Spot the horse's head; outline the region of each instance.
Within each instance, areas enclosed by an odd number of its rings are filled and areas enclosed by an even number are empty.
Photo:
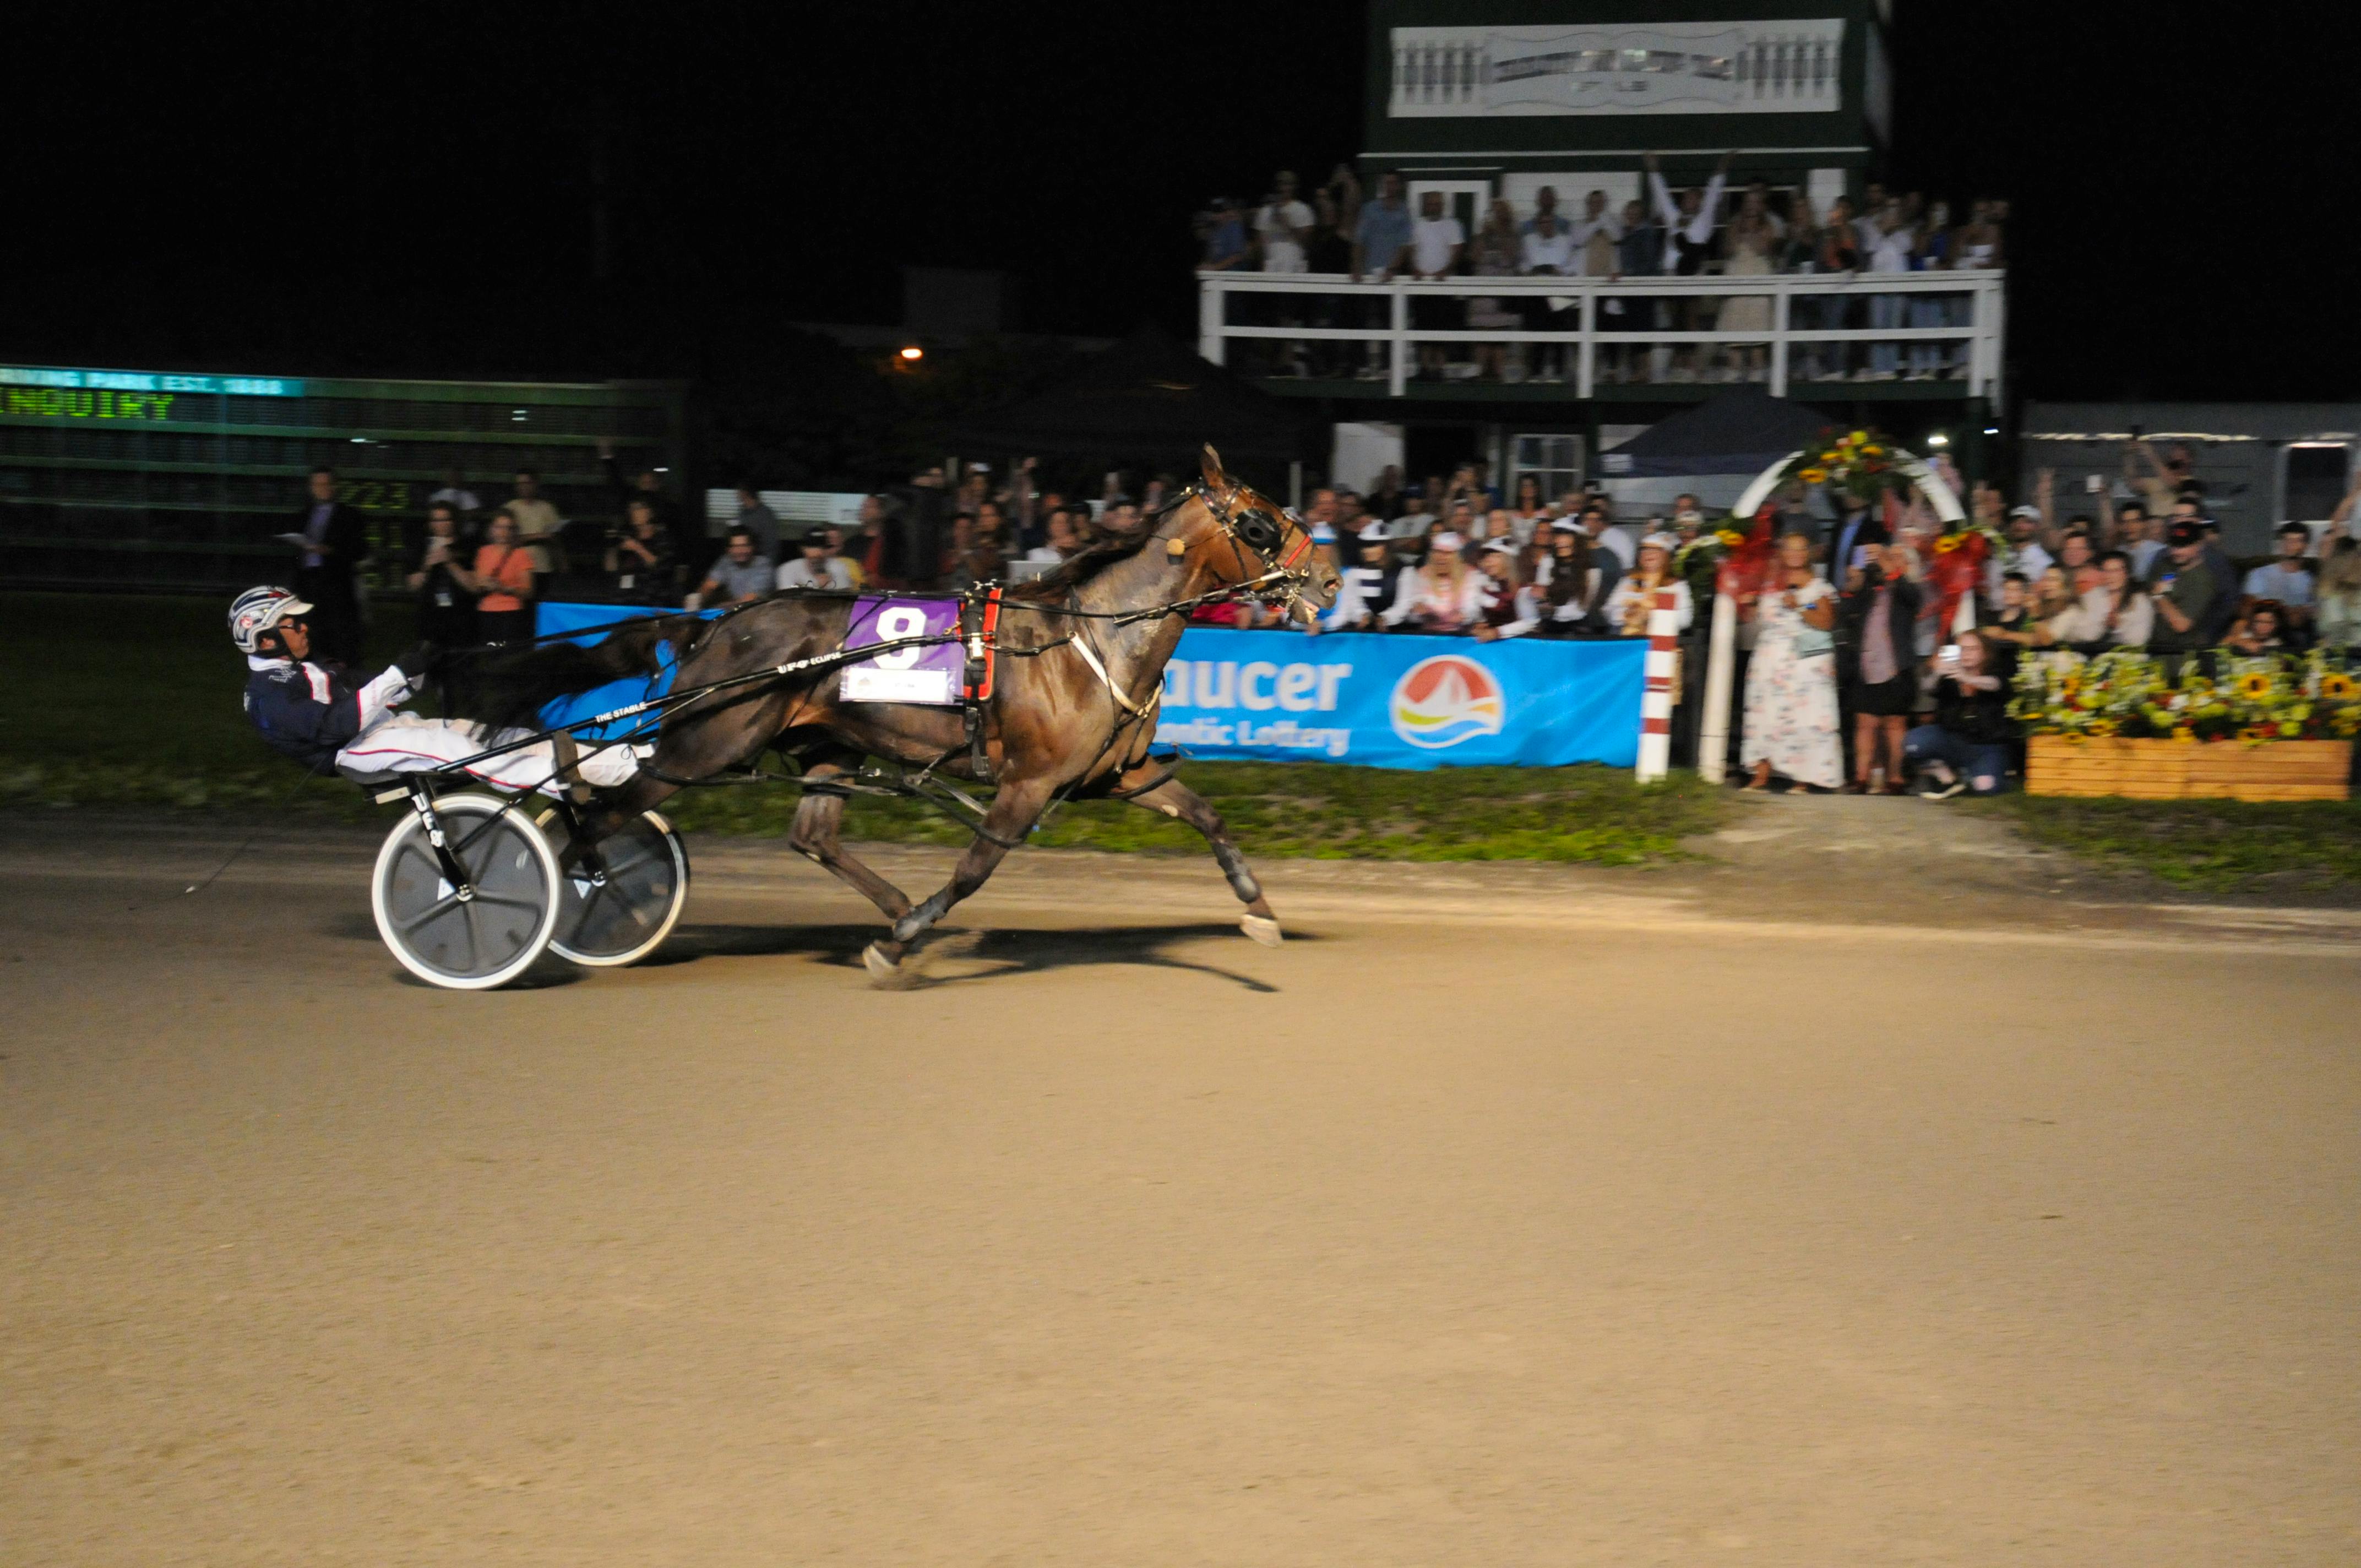
[[[1202,448],[1200,485],[1193,487],[1184,510],[1202,514],[1174,539],[1220,582],[1320,610],[1333,606],[1339,587],[1338,573],[1320,554],[1307,529],[1291,512],[1226,474],[1213,447]]]

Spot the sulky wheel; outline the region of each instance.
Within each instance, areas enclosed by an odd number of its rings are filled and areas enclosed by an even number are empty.
[[[685,905],[691,872],[683,839],[662,815],[650,809],[630,821],[595,846],[603,875],[582,863],[566,863],[558,894],[562,912],[552,946],[561,957],[588,967],[620,967],[633,964],[654,951],[671,932]],[[539,819],[544,831],[558,831],[557,815],[553,807]],[[574,862],[570,853],[560,858]]]
[[[561,916],[559,864],[547,838],[531,819],[492,796],[456,793],[433,803],[447,845],[467,876],[466,897],[446,877],[421,820],[412,812],[390,833],[378,857],[371,887],[376,925],[387,945],[409,971],[439,987],[466,990],[489,989],[507,983],[527,970],[549,944]]]

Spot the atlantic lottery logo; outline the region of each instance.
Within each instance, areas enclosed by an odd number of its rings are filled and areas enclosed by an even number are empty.
[[[1481,664],[1462,655],[1446,654],[1424,659],[1406,671],[1394,687],[1389,703],[1393,731],[1407,743],[1423,749],[1446,749],[1478,736],[1499,734],[1504,725],[1506,698],[1495,676]]]

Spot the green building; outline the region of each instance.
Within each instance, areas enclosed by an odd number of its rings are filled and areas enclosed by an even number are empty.
[[[681,470],[685,389],[674,383],[549,383],[380,380],[0,365],[0,581],[16,587],[221,592],[287,576],[291,552],[271,536],[291,529],[315,466],[335,468],[340,497],[370,519],[376,578],[389,581],[408,558],[432,494],[452,481],[497,507],[521,467],[537,471],[544,493],[585,543],[617,522],[617,501],[596,457],[600,439],[611,440],[626,469]]]

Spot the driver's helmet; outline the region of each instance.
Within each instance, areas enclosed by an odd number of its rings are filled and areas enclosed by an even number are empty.
[[[259,652],[258,640],[261,634],[277,627],[283,620],[310,613],[313,607],[299,598],[291,590],[280,587],[259,586],[242,592],[233,603],[228,614],[229,631],[238,650],[251,656]]]

